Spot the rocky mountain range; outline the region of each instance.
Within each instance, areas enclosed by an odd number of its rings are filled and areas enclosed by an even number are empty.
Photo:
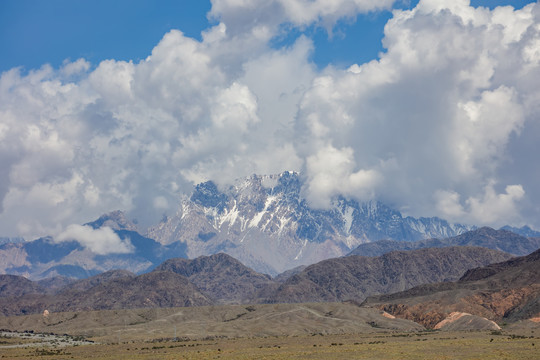
[[[401,250],[414,250],[424,248],[435,248],[455,246],[477,246],[501,251],[518,256],[527,255],[540,248],[540,238],[528,237],[521,236],[511,231],[502,229],[497,230],[487,227],[482,228],[470,231],[457,236],[444,239],[429,239],[410,242],[397,241],[388,239],[362,244],[347,255],[379,256],[392,251]]]
[[[444,238],[457,235],[472,229],[473,227],[450,223],[438,218],[421,218],[403,217],[401,213],[377,201],[362,203],[341,197],[336,197],[329,209],[313,209],[302,196],[303,178],[296,172],[285,172],[279,175],[263,176],[255,175],[238,181],[235,185],[221,190],[211,181],[197,185],[190,196],[185,196],[177,213],[167,218],[156,226],[149,229],[147,236],[165,245],[179,242],[186,245],[186,253],[189,258],[221,252],[227,253],[260,272],[274,275],[298,266],[311,264],[329,258],[343,256],[361,244],[382,239],[392,239],[398,241],[412,241],[430,238]]]
[[[489,249],[470,247],[455,247],[414,250],[409,252],[395,252],[376,258],[353,256],[326,260],[308,267],[299,273],[280,283],[247,267],[237,260],[224,253],[189,260],[176,258],[167,260],[150,272],[138,276],[130,272],[122,270],[109,271],[89,278],[72,282],[54,291],[45,288],[46,283],[33,282],[21,276],[9,275],[0,275],[0,308],[4,315],[16,315],[54,311],[71,311],[155,307],[196,306],[225,304],[315,302],[351,300],[358,302],[370,295],[404,290],[416,285],[437,281],[457,279],[468,269],[510,258],[509,254]]]
[[[224,253],[220,253],[210,256],[202,256],[192,260],[177,258],[167,260],[156,268],[155,271],[169,271],[186,277],[204,293],[217,304],[237,304],[258,302],[259,293],[268,287],[272,287],[274,282],[270,276],[259,273],[245,266],[239,261]]]
[[[537,231],[532,229],[528,226],[523,226],[519,228],[506,225],[501,228],[501,230],[505,230],[510,231],[516,234],[520,235],[524,237],[529,237],[540,238],[540,231]]]
[[[408,251],[394,251],[378,257],[350,256],[325,260],[307,267],[297,274],[292,276],[279,286],[266,301],[273,302],[310,302],[327,301],[331,302],[351,300],[361,302],[369,295],[392,293],[404,290],[420,284],[457,280],[469,269],[509,259],[511,255],[495,250],[477,247],[448,247],[444,248],[433,248]]]
[[[540,246],[540,238],[519,236],[515,232],[535,236],[535,231],[527,227],[507,231],[452,224],[438,218],[420,218],[404,217],[397,211],[379,202],[374,201],[363,203],[337,196],[329,209],[313,209],[302,196],[303,179],[299,173],[287,172],[278,175],[264,176],[252,175],[225,189],[219,189],[212,181],[196,185],[191,194],[182,197],[178,210],[174,215],[166,217],[143,235],[137,231],[137,226],[120,211],[114,211],[84,225],[93,229],[111,228],[121,240],[130,245],[131,252],[98,254],[75,240],[65,239],[61,242],[49,236],[26,242],[17,241],[0,244],[0,273],[22,275],[33,280],[55,278],[58,286],[62,286],[63,278],[84,278],[110,270],[121,269],[140,274],[150,271],[169,258],[195,258],[223,252],[232,256],[256,271],[274,276],[286,271],[290,274],[298,273],[304,267],[326,259],[352,254],[356,255],[377,256],[393,250],[409,250],[430,247],[472,245],[501,250],[516,255],[527,254]]]
[[[112,276],[107,273],[101,274],[94,278],[95,284],[86,288],[68,287],[52,294],[45,291],[27,292],[21,296],[4,296],[4,292],[13,293],[13,288],[18,286],[15,281],[11,280],[9,286],[0,285],[5,290],[0,292],[0,306],[4,315],[18,315],[40,313],[46,309],[51,312],[138,308],[199,306],[209,305],[213,302],[199,291],[186,277],[170,272],[152,272],[136,276],[132,274],[116,274]],[[0,278],[1,285],[6,279]],[[24,277],[18,277],[21,283]],[[107,279],[98,279],[103,276]]]
[[[512,322],[525,319],[533,319],[537,322],[540,316],[540,249],[531,254],[467,271],[458,281],[442,283],[426,284],[401,292],[386,295],[372,296],[365,301],[363,306],[377,307],[387,312],[399,317],[413,320],[429,328],[433,328],[452,313],[465,313],[483,317],[493,321],[502,322]]]

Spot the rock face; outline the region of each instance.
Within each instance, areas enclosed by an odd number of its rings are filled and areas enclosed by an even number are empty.
[[[407,242],[391,240],[382,240],[360,245],[349,254],[350,255],[379,256],[392,251],[399,250],[412,250],[424,248],[459,246],[478,246],[503,251],[514,255],[521,256],[529,254],[540,248],[540,238],[528,238],[507,230],[497,230],[487,227],[483,227],[479,229],[472,230],[457,236],[445,239],[430,239],[411,242]]]
[[[125,214],[121,211],[117,210],[101,216],[96,220],[92,222],[85,224],[95,229],[100,228],[105,226],[110,228],[114,230],[121,230],[134,231],[134,232],[138,231],[136,224],[126,218]]]
[[[22,295],[12,292],[13,296],[0,297],[0,311],[4,316],[40,313],[45,309],[55,312],[138,308],[200,306],[214,304],[211,300],[203,294],[185,276],[165,271],[157,271],[138,276],[125,272],[110,272],[69,285],[64,289],[55,294],[46,294],[43,289],[27,291]],[[24,281],[23,277],[16,276],[19,282]],[[28,280],[30,284],[35,284]],[[23,289],[28,289],[26,285]]]
[[[245,266],[239,261],[224,253],[220,253],[209,256],[202,256],[193,260],[183,259],[177,258],[168,260],[156,268],[155,271],[169,271],[186,277],[210,298],[219,304],[235,304],[257,302],[258,293],[264,289],[275,284],[268,275],[260,274]]]
[[[43,288],[47,294],[54,294],[72,284],[76,279],[68,277],[60,276],[56,276],[37,281],[37,284]]]
[[[411,288],[417,285],[436,282],[457,280],[469,269],[499,261],[509,259],[511,255],[497,251],[483,248],[471,247],[450,247],[444,248],[423,249],[412,251],[396,251],[377,257],[353,256],[331,259],[309,266],[299,273],[290,277],[266,301],[271,302],[301,302],[340,301],[351,300],[360,302],[370,295],[396,292]]]
[[[123,278],[134,278],[135,274],[125,270],[112,270],[84,279],[74,281],[68,284],[59,290],[63,293],[73,293],[86,291],[96,286],[107,283],[107,282]]]
[[[377,307],[396,316],[416,321],[431,329],[443,320],[452,312],[465,312],[494,321],[514,321],[540,317],[540,249],[529,255],[512,259],[467,271],[460,280],[455,282],[425,285],[419,286],[396,294],[374,296],[367,299],[363,305]]]
[[[23,296],[29,294],[41,294],[45,293],[45,289],[38,284],[27,279],[23,277],[14,275],[0,275],[0,298],[15,297]]]
[[[265,176],[253,176],[239,181],[228,189],[220,190],[212,181],[197,185],[191,195],[183,198],[177,213],[149,230],[147,236],[165,245],[178,242],[185,244],[188,257],[192,258],[224,251],[257,271],[274,275],[298,266],[311,264],[329,258],[343,256],[362,243],[383,239],[392,239],[400,241],[410,241],[429,238],[454,236],[467,231],[470,227],[450,223],[437,218],[420,218],[404,217],[398,212],[379,202],[360,203],[340,197],[336,198],[329,209],[321,210],[311,208],[301,195],[302,179],[298,173],[286,172],[279,175]]]
[[[186,277],[170,272],[153,272],[134,277],[126,276],[97,285],[70,298],[68,303],[51,304],[48,308],[54,311],[67,308],[71,310],[88,310],[157,307],[176,307],[209,305],[213,302],[200,292]]]

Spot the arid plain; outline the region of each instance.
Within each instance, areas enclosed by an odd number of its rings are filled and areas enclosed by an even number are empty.
[[[524,321],[505,326],[499,331],[481,331],[451,332],[427,330],[412,321],[392,318],[376,309],[360,307],[349,303],[310,303],[302,304],[247,305],[97,311],[52,313],[47,317],[40,315],[15,316],[0,318],[0,328],[9,331],[27,332],[19,337],[3,335],[0,339],[0,353],[2,359],[86,359],[313,359],[481,359],[538,359],[540,355],[540,323]],[[42,333],[67,334],[69,341],[44,337]],[[81,340],[94,342],[72,343]]]

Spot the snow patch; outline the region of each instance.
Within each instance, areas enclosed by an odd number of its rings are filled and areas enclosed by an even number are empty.
[[[224,223],[228,222],[229,223],[229,227],[233,225],[236,221],[239,215],[239,211],[237,207],[236,201],[234,201],[234,205],[232,209],[230,211],[226,211],[225,214],[221,215],[218,222],[220,228],[222,227]]]
[[[264,215],[266,211],[263,210],[255,215],[249,223],[249,225],[247,225],[251,228],[252,227],[257,227],[259,223]]]
[[[190,207],[188,202],[186,201],[182,201],[181,206],[181,212],[182,210],[181,216],[181,220],[183,219],[190,214]]]
[[[344,229],[345,234],[349,235],[353,221],[353,216],[354,208],[347,206],[344,213],[342,213],[343,218],[344,222]]]
[[[279,219],[279,226],[278,233],[280,236],[282,232],[286,227],[290,221],[292,219],[289,217],[281,216]]]
[[[249,227],[257,227],[265,214],[266,213],[268,208],[277,198],[277,196],[268,196],[265,203],[264,209],[255,215],[249,223]]]

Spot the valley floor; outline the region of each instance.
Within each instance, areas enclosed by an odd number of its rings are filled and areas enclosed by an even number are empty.
[[[389,318],[377,310],[343,303],[314,303],[310,304],[295,304],[215,306],[186,308],[162,308],[59,313],[52,313],[47,317],[36,315],[0,317],[0,329],[7,332],[0,334],[0,359],[6,359],[248,359],[499,359],[540,359],[540,324],[528,321],[504,326],[501,331],[478,331],[458,332],[428,331],[412,321]],[[63,334],[56,337],[41,334]]]
[[[286,337],[282,336],[258,338],[218,339],[177,341],[170,340],[160,341],[122,341],[118,344],[102,344],[61,347],[48,346],[0,349],[3,359],[135,359],[317,359],[538,359],[540,355],[540,337],[518,336],[504,333],[480,332],[458,332],[454,333],[432,332],[419,332],[417,333],[317,335]]]

